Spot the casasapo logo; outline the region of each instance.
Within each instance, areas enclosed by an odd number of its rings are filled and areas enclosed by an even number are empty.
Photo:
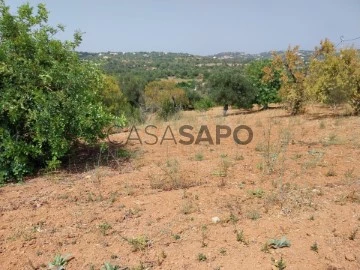
[[[161,146],[166,141],[170,141],[175,144],[190,145],[197,145],[201,143],[207,143],[210,145],[220,145],[223,139],[232,138],[235,144],[242,145],[249,144],[253,138],[253,131],[249,126],[243,125],[236,126],[233,130],[230,126],[224,125],[216,125],[214,130],[209,129],[208,125],[201,125],[197,133],[192,125],[183,125],[178,128],[178,132],[174,134],[173,129],[168,124],[160,136],[154,133],[160,129],[154,125],[148,125],[143,128],[143,132],[139,133],[139,129],[133,126],[129,129],[125,129],[119,126],[113,125],[108,131],[108,139],[110,143],[120,145],[126,145],[131,141],[139,144],[154,145],[160,144]],[[122,135],[121,138],[128,134],[123,140],[118,141],[115,135]]]

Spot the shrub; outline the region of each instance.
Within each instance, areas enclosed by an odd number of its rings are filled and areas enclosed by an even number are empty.
[[[251,108],[253,103],[254,103],[257,91],[248,80],[245,76],[238,71],[227,71],[215,73],[209,78],[209,82],[210,94],[213,100],[218,103],[223,105],[228,104],[233,105],[240,108]]]
[[[19,7],[16,15],[12,15],[9,8],[0,0],[0,34],[1,38],[0,51],[0,183],[13,178],[19,180],[41,168],[48,168],[53,169],[61,165],[61,159],[69,150],[75,141],[80,140],[87,143],[96,142],[98,138],[104,137],[103,129],[113,118],[103,110],[98,92],[104,85],[103,76],[96,67],[89,63],[80,61],[74,50],[81,43],[81,33],[74,33],[74,41],[62,42],[53,38],[56,33],[64,30],[64,26],[52,27],[46,24],[48,19],[48,12],[43,4],[37,5],[37,14],[28,3]]]
[[[205,97],[194,103],[194,106],[195,110],[202,111],[206,111],[215,106],[214,102],[208,97]]]

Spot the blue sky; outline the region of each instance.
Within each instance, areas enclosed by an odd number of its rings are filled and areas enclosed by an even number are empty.
[[[29,0],[32,5],[41,2],[45,3],[50,13],[49,23],[53,25],[61,23],[66,26],[66,32],[58,36],[62,39],[70,39],[75,29],[85,32],[82,45],[77,50],[94,52],[103,51],[151,51],[184,52],[202,55],[207,55],[227,51],[242,51],[250,53],[257,53],[265,51],[286,49],[290,45],[300,45],[301,49],[313,49],[321,39],[328,38],[336,43],[340,42],[340,35],[347,39],[360,36],[360,0],[275,0],[271,1],[249,0],[223,0],[219,1],[207,0],[104,0],[99,1],[71,0]],[[6,4],[11,6],[13,10],[26,1],[20,0],[5,0]],[[354,42],[355,47],[360,48],[360,39]]]

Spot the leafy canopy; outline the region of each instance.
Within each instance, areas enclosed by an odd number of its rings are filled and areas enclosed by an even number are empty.
[[[0,182],[13,178],[20,180],[23,176],[36,172],[40,168],[55,168],[60,165],[62,159],[75,141],[79,140],[83,142],[92,143],[104,136],[103,129],[113,118],[104,111],[98,93],[104,87],[104,78],[97,68],[89,63],[80,61],[74,49],[81,43],[81,33],[74,33],[74,40],[62,42],[54,38],[54,34],[64,30],[63,26],[52,27],[47,24],[48,18],[48,12],[43,4],[39,4],[36,9],[27,4],[20,6],[15,15],[10,13],[10,9],[3,0],[0,0],[0,145]]]
[[[215,73],[209,77],[209,82],[210,94],[214,101],[220,104],[228,104],[236,106],[240,108],[251,108],[254,102],[256,95],[256,90],[245,76],[239,72],[229,71]]]

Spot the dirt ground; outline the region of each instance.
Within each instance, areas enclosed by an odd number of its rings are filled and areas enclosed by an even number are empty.
[[[143,144],[132,140],[123,150],[110,154],[118,159],[109,166],[89,164],[85,169],[70,173],[67,169],[33,178],[19,184],[10,184],[0,188],[0,269],[46,269],[57,253],[69,258],[66,269],[100,269],[106,261],[121,267],[118,269],[282,269],[282,263],[289,269],[360,269],[360,118],[347,116],[316,106],[310,106],[306,115],[291,117],[281,108],[251,113],[229,110],[228,117],[222,117],[222,108],[215,108],[207,112],[183,112],[180,117],[169,122],[161,122],[153,118],[149,123],[157,126],[158,144],[146,145],[144,141],[153,142],[154,138],[144,133],[145,126],[137,126]],[[207,125],[215,145],[206,143],[184,145],[167,140],[160,144],[160,140],[168,124],[177,140],[184,139],[178,132],[181,125],[193,125],[192,134],[196,137],[202,125]],[[253,140],[248,145],[237,145],[231,137],[221,140],[220,145],[216,145],[216,125],[229,125],[233,131],[238,125],[248,125],[253,131]],[[126,137],[129,133],[111,136],[113,141]],[[239,137],[246,138],[246,133],[240,132]]]

